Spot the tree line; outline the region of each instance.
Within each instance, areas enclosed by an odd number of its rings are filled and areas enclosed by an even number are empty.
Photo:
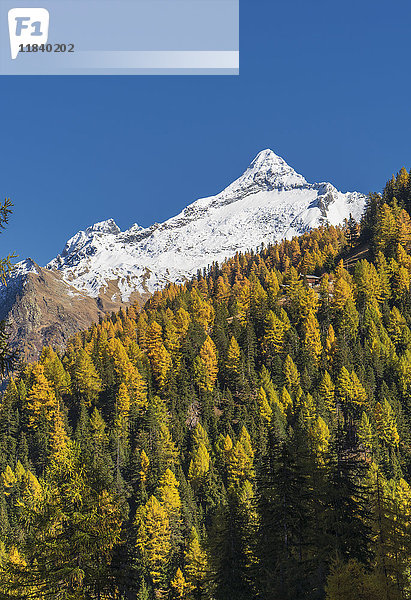
[[[37,363],[22,366],[9,382],[0,403],[0,599],[93,599],[282,600],[401,600],[411,597],[411,458],[410,435],[411,403],[411,222],[408,212],[408,172],[404,169],[387,186],[382,196],[371,195],[360,227],[349,221],[342,227],[322,227],[294,239],[235,256],[221,265],[214,264],[183,285],[171,284],[153,295],[140,312],[132,305],[73,337],[63,352],[45,346]],[[367,258],[350,263],[346,260],[358,246],[367,248]]]

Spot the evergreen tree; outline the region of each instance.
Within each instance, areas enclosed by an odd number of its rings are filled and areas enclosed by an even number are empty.
[[[0,323],[0,375],[4,376],[11,369],[17,358],[17,352],[10,349],[9,342],[9,332],[6,320],[2,320]],[[8,197],[3,203],[0,203],[0,232],[7,225],[12,206],[13,206],[11,201]],[[4,285],[7,281],[7,278],[12,267],[11,262],[15,255],[10,253],[7,257],[0,259],[0,280]]]

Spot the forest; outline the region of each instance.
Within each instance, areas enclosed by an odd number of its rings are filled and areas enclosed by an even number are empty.
[[[191,281],[156,292],[140,311],[132,305],[73,337],[64,352],[45,346],[37,363],[16,367],[0,398],[0,599],[113,600],[399,600],[411,599],[411,257],[411,178],[405,168],[388,182],[382,195],[371,193],[360,225],[351,219],[340,228],[325,226],[288,241],[241,254],[198,273]]]

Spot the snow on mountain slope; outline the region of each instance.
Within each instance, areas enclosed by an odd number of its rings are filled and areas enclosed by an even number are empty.
[[[281,158],[270,150],[265,150],[257,156],[243,175],[218,195],[197,200],[177,215],[162,223],[143,228],[135,224],[123,233],[112,219],[98,223],[78,233],[68,241],[62,253],[47,265],[47,269],[57,269],[71,286],[92,297],[97,297],[110,281],[116,281],[123,301],[127,301],[133,290],[152,292],[170,281],[180,282],[215,261],[220,262],[236,253],[285,238],[290,238],[325,223],[338,225],[351,215],[358,220],[364,210],[365,196],[359,193],[341,193],[328,183],[310,184]]]

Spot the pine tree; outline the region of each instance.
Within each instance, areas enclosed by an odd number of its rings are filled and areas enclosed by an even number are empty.
[[[327,467],[327,506],[325,516],[325,528],[328,533],[330,546],[329,550],[337,560],[343,560],[356,559],[365,564],[369,557],[371,533],[368,519],[369,505],[368,507],[369,491],[367,483],[367,464],[363,461],[359,452],[352,449],[348,453],[344,447],[348,444],[339,425],[331,447]]]
[[[121,383],[119,389],[116,400],[116,413],[115,424],[118,429],[121,436],[124,437],[127,435],[128,424],[128,420],[130,412],[130,398],[127,387],[125,383]]]
[[[363,412],[359,423],[357,429],[357,433],[358,439],[365,452],[371,452],[373,447],[373,434],[371,424],[368,417],[367,413]]]
[[[3,376],[11,370],[17,359],[17,352],[11,349],[9,343],[9,332],[6,320],[2,320],[0,323],[0,375]],[[3,285],[6,284],[8,275],[12,267],[11,261],[16,256],[14,254],[10,254],[6,257],[0,259],[0,281]],[[9,197],[0,204],[0,232],[7,225],[9,216],[13,205]]]
[[[250,567],[247,549],[247,540],[244,529],[245,522],[242,507],[235,493],[230,493],[227,505],[220,505],[215,514],[209,537],[210,555],[210,579],[212,590],[212,597],[218,600],[224,600],[231,597],[241,600],[246,600],[252,596],[252,587],[250,581]]]

